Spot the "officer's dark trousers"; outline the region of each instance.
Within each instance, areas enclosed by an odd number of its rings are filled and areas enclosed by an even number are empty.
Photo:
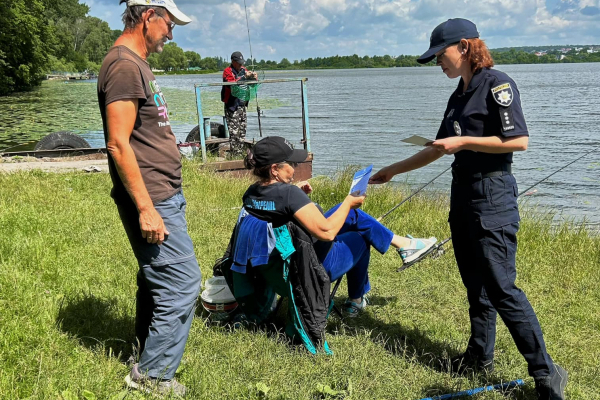
[[[493,360],[496,331],[496,318],[497,312],[508,328],[518,349],[527,361],[529,374],[534,377],[550,375],[552,360],[547,353],[540,325],[532,307],[523,291],[515,285],[516,273],[515,259],[517,247],[516,233],[519,227],[519,215],[517,205],[517,184],[512,174],[480,179],[455,179],[452,186],[450,218],[449,219],[456,259],[462,279],[467,291],[471,324],[471,335],[467,349],[467,353],[484,360]]]

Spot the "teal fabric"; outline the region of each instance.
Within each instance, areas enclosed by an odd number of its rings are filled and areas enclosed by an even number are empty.
[[[276,241],[276,249],[280,252],[282,260],[287,260],[295,251],[295,249],[287,226],[284,225],[273,229],[275,235]]]
[[[283,279],[288,286],[289,306],[289,313],[293,327],[292,333],[289,325],[285,328],[288,335],[294,336],[298,335],[307,350],[313,354],[317,354],[318,350],[307,334],[301,322],[295,302],[293,294],[293,289],[288,279],[290,258],[295,251],[291,237],[288,229],[285,225],[274,229],[276,241],[276,247],[280,254],[283,260]],[[323,348],[326,354],[331,355],[333,354],[325,340]]]
[[[273,252],[268,263],[252,269],[261,276],[262,280],[253,279],[253,274],[243,274],[230,270],[234,288],[233,292],[239,304],[244,303],[242,307],[249,321],[259,324],[265,320],[270,312],[276,294],[288,298],[288,311],[289,321],[285,329],[286,333],[291,337],[300,339],[308,351],[315,355],[321,351],[329,355],[333,354],[329,347],[328,343],[324,340],[322,349],[318,349],[307,334],[303,326],[295,303],[292,286],[288,278],[291,258],[296,250],[288,229],[286,225],[273,229],[276,240],[276,248],[281,258]]]

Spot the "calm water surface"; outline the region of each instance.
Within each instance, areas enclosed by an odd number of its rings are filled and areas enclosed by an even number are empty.
[[[266,74],[266,78],[307,77],[312,150],[315,154],[314,173],[328,175],[344,164],[373,164],[377,169],[416,153],[420,148],[399,141],[413,134],[434,138],[442,118],[449,97],[459,80],[450,80],[436,67],[417,68],[299,71]],[[508,73],[517,83],[530,133],[530,145],[526,152],[514,154],[514,172],[522,190],[600,144],[599,126],[600,118],[600,105],[597,99],[600,92],[600,63],[594,64],[521,65],[498,66],[498,70]],[[600,224],[600,150],[577,162],[538,186],[535,194],[528,197],[526,201],[555,209],[561,217],[584,219],[595,225]],[[275,97],[285,101],[289,106],[266,111],[262,121],[263,135],[282,135],[298,143],[302,136],[299,83],[262,85],[259,97]],[[427,182],[450,165],[454,156],[446,156],[429,166],[395,179],[417,185]],[[188,88],[195,82],[210,82],[220,78],[214,76],[184,77],[160,77],[163,86]],[[435,189],[448,190],[451,176],[447,173],[436,181]],[[258,125],[256,114],[249,116],[249,136],[256,136]]]
[[[315,154],[314,175],[328,175],[346,164],[373,164],[376,169],[414,154],[419,148],[399,141],[415,133],[433,139],[441,122],[448,98],[459,82],[448,78],[436,67],[414,68],[266,72],[266,78],[307,77],[312,150]],[[599,126],[600,106],[597,100],[600,89],[600,63],[590,64],[523,65],[497,66],[515,80],[519,88],[530,135],[529,150],[515,154],[513,169],[522,190],[600,144]],[[538,186],[535,194],[526,200],[553,209],[562,217],[587,220],[592,225],[600,225],[600,150],[569,167]],[[300,82],[280,84],[263,84],[259,92],[259,101],[271,98],[282,100],[286,106],[265,111],[262,120],[263,135],[281,135],[298,144],[302,138]],[[191,92],[194,83],[219,82],[220,75],[159,76],[158,80],[163,89],[182,89]],[[402,176],[397,176],[395,180],[417,185],[427,182],[450,165],[453,156],[446,156],[429,166]],[[103,146],[103,139],[98,127],[83,134],[94,146]],[[178,139],[183,141],[193,125],[186,123],[174,123],[173,128]],[[258,138],[258,125],[256,113],[249,113],[248,136]],[[449,190],[450,176],[449,172],[431,186],[438,190]]]

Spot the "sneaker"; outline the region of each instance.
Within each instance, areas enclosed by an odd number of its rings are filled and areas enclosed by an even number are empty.
[[[411,241],[409,246],[398,249],[397,250],[403,261],[403,266],[407,267],[421,260],[425,257],[434,249],[434,245],[437,243],[437,239],[435,237],[431,237],[428,239],[416,239],[409,235],[407,236]]]
[[[565,400],[565,394],[564,394],[568,379],[568,372],[558,365],[554,364],[555,371],[550,375],[542,377],[534,378],[536,391],[538,395],[538,400]]]
[[[343,305],[343,310],[347,317],[353,317],[351,318],[358,316],[366,307],[368,303],[367,297],[363,295],[361,303],[356,303],[352,301],[348,298]]]
[[[161,395],[166,395],[171,393],[179,397],[184,397],[186,392],[186,387],[178,382],[174,379],[166,380],[149,377],[140,372],[138,364],[134,364],[130,373],[126,376],[125,380],[127,387],[149,393],[157,393]]]
[[[454,374],[462,375],[479,372],[479,373],[490,374],[494,371],[494,363],[493,359],[487,360],[483,360],[480,358],[472,355],[468,352],[466,352],[450,358],[450,372]]]

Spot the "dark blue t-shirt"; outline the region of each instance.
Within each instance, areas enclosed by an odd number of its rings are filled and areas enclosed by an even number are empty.
[[[464,83],[461,78],[457,88],[451,96],[440,127],[437,134],[436,139],[442,139],[455,136],[466,136],[481,137],[500,136],[505,137],[528,136],[528,131],[522,110],[519,91],[514,81],[506,73],[488,68],[484,68],[475,73],[469,84],[467,91],[463,92]],[[463,150],[456,153],[452,167],[474,171],[481,171],[512,163],[513,153],[495,154],[478,152],[467,150]]]

